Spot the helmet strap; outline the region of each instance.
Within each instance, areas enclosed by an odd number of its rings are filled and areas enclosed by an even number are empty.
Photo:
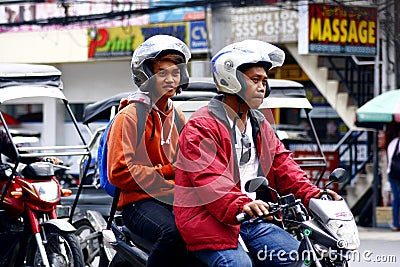
[[[241,112],[241,107],[244,102],[243,98],[240,95],[236,94],[236,96],[238,104],[238,109],[237,113],[239,118],[242,119],[243,115],[243,112]]]

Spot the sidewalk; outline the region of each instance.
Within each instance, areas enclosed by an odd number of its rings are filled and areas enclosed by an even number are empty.
[[[391,228],[375,227],[363,227],[359,226],[358,228],[361,241],[362,240],[377,240],[396,241],[400,241],[400,231],[395,232],[390,229]]]

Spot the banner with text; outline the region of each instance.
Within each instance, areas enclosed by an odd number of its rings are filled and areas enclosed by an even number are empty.
[[[299,6],[299,31],[298,46],[300,54],[306,54],[310,53],[321,54],[340,54],[370,56],[375,56],[377,47],[378,35],[377,31],[378,23],[378,11],[376,7],[342,6],[323,4],[307,4],[309,5]]]
[[[291,42],[296,42],[298,37],[298,31],[297,27],[298,19],[298,15],[296,11],[283,9],[278,7],[263,6],[254,7],[232,8],[232,36],[234,42],[246,39],[256,39],[274,43]]]
[[[159,34],[164,34],[174,36],[186,43],[189,47],[192,53],[202,53],[208,50],[207,40],[206,25],[204,21],[195,21],[193,22],[167,23],[159,24],[151,24],[139,26],[133,26],[106,28],[94,28],[88,29],[88,58],[97,58],[112,57],[131,56],[134,50],[143,42],[152,36]]]

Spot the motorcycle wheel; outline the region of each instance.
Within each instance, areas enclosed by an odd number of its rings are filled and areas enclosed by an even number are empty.
[[[48,258],[49,262],[51,266],[67,267],[84,267],[84,261],[83,256],[77,236],[73,233],[63,231],[53,226],[47,225],[45,229],[47,243],[45,244],[45,248]],[[33,237],[30,242],[28,246],[27,253],[26,266],[44,266],[42,260],[35,238]]]
[[[135,267],[137,266],[133,265],[127,261],[117,252],[111,261],[109,265],[109,267]],[[138,265],[138,267],[142,266],[143,265]]]
[[[84,258],[85,266],[90,266],[107,267],[109,263],[106,254],[102,245],[102,237],[101,233],[97,233],[93,227],[88,220],[85,219],[74,222],[73,225],[76,229],[75,235],[78,237],[81,248]]]

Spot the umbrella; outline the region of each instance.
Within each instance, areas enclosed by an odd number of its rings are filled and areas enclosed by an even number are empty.
[[[388,91],[373,98],[356,110],[356,120],[355,125],[363,127],[369,127],[377,129],[382,129],[383,125],[394,122],[396,123],[400,123],[400,89]],[[379,186],[381,177],[379,176],[378,141],[378,137],[377,130],[375,130],[373,140],[373,166],[374,171],[373,190],[373,226],[376,226],[376,208],[378,204],[379,192]]]
[[[366,127],[381,128],[383,124],[393,122],[400,122],[400,89],[397,89],[380,94],[364,104],[364,105],[357,109],[356,114],[356,125],[359,126]]]

